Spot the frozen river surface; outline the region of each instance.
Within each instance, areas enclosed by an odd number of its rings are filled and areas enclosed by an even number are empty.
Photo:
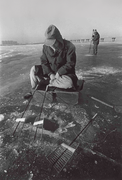
[[[66,180],[70,176],[72,180],[87,179],[102,180],[106,179],[118,180],[122,178],[121,174],[122,160],[121,162],[122,144],[122,133],[121,129],[122,125],[122,44],[113,42],[111,43],[103,43],[101,42],[98,48],[98,55],[94,56],[92,54],[92,47],[89,53],[90,44],[86,43],[76,44],[77,63],[76,64],[76,72],[79,79],[84,79],[85,81],[84,87],[81,96],[81,103],[78,110],[73,109],[72,116],[68,116],[66,113],[60,114],[61,118],[58,119],[60,124],[67,125],[67,123],[73,121],[76,126],[69,128],[63,132],[59,137],[67,141],[71,141],[76,135],[89,121],[92,116],[96,113],[98,114],[94,121],[86,131],[82,134],[78,140],[81,146],[79,154],[71,164],[71,168],[62,173],[62,177]],[[15,122],[15,118],[19,116],[23,111],[25,107],[25,102],[22,96],[30,90],[29,72],[31,67],[36,64],[40,64],[40,58],[42,47],[39,43],[38,45],[1,46],[0,67],[0,101],[1,113],[5,115],[5,119],[7,123],[0,124],[0,133],[3,133],[6,138],[6,142],[11,146],[8,136],[5,136],[4,132],[10,132],[14,129],[10,128]],[[30,132],[28,140],[26,136],[20,137],[18,142],[16,142],[15,147],[19,149],[24,148],[19,143],[20,139],[23,143],[30,145],[30,138],[34,135]],[[44,142],[48,141],[47,146],[51,143],[52,150],[56,145],[55,137],[49,136]],[[103,102],[108,103],[111,107],[105,105],[95,101],[89,97],[93,96]],[[6,175],[2,170],[5,169],[4,164],[0,166],[0,179]],[[13,171],[13,177],[17,177],[16,169],[18,166],[16,163],[15,170],[10,170],[8,177],[11,175],[11,171]],[[32,106],[32,110],[36,111],[40,110],[39,106]],[[119,106],[120,112],[115,112],[117,111],[113,108]],[[20,166],[25,167],[23,162],[20,161]],[[38,170],[38,163],[34,165]],[[33,170],[33,172],[36,178],[36,171]],[[4,142],[1,146],[4,147]],[[40,145],[35,148],[40,148]],[[39,136],[39,142],[41,143]],[[6,157],[2,159],[6,160]],[[14,167],[10,165],[11,168]]]

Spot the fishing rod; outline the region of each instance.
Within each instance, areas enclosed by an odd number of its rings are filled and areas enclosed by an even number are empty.
[[[31,116],[24,118],[24,121],[22,121],[24,115],[28,107],[31,100],[32,100],[33,96],[39,85],[35,88],[35,89],[31,98],[28,103],[27,108],[26,106],[25,110],[22,115],[21,118],[16,119],[19,121],[13,133],[13,135],[14,135],[21,121],[22,122],[23,122],[27,123],[32,122],[30,123],[36,125],[38,125],[38,122],[35,124],[34,123],[37,118],[40,119],[41,114],[42,112],[43,106],[45,99],[46,97],[47,99],[46,95],[47,89],[48,91],[48,86],[46,86],[46,88],[43,100],[41,110],[39,115],[37,116]],[[36,131],[34,136],[34,140],[35,140],[37,132],[38,126],[37,126]],[[62,99],[63,102],[67,104],[68,105],[70,104],[66,102],[61,98],[59,97],[56,98]],[[23,125],[21,129],[21,132],[24,126],[24,123],[23,124]],[[41,123],[43,126],[43,122],[40,122],[39,122],[39,125]],[[56,89],[55,87],[54,91]],[[82,85],[83,87],[83,84]]]
[[[90,41],[89,52],[88,52],[90,55],[91,47],[92,40]]]
[[[25,110],[22,116],[20,117],[22,118],[18,118],[15,120],[19,122],[18,123],[15,129],[13,134],[15,134],[16,131],[18,127],[20,122],[23,122],[22,129],[21,127],[20,135],[21,135],[23,127],[24,127],[24,123],[30,123],[30,121],[32,125],[37,125],[36,130],[34,137],[34,141],[35,140],[38,128],[38,125],[41,124],[43,125],[44,122],[44,120],[43,120],[36,122],[35,122],[38,118],[39,120],[42,112],[45,99],[45,98],[49,100],[48,96],[47,98],[46,95],[47,90],[48,92],[48,87],[50,86],[46,86],[45,92],[43,96],[43,100],[41,108],[41,110],[38,116],[34,115],[31,115],[25,118],[23,118],[24,115],[26,111],[33,96],[35,92],[38,87],[37,85],[37,87],[33,93],[33,94],[30,100],[29,101],[29,102],[26,108],[25,109]],[[43,126],[42,127],[42,132],[43,130]],[[49,94],[53,94],[51,93],[49,92]],[[50,108],[52,109],[52,108],[54,105]],[[68,102],[67,105],[69,105]],[[53,90],[54,91],[56,88]],[[65,100],[64,102],[66,103]],[[41,135],[42,137],[42,134]]]
[[[23,122],[23,117],[25,113],[28,108],[31,101],[32,100],[35,93],[39,86],[39,83],[34,90],[31,97],[30,98],[26,107],[21,117],[20,119],[19,117],[19,120],[15,129],[13,133],[13,135],[14,135],[22,119]]]
[[[87,124],[76,136],[69,145],[70,146],[75,142],[73,141],[77,141],[76,140],[86,129],[90,124],[90,122],[91,124],[94,119],[95,119],[98,114],[99,113],[96,113]]]
[[[90,42],[89,51],[89,55],[90,53],[92,44],[92,40]],[[94,34],[94,30],[93,28],[92,34],[92,38],[93,38]]]
[[[40,112],[39,114],[36,119],[38,118],[39,119],[40,119],[42,112],[45,100],[46,96],[46,94],[48,90],[49,85],[47,85],[45,91],[43,100]],[[37,125],[34,137],[34,141],[36,138],[37,131],[38,129],[38,125]],[[43,122],[42,124],[42,129],[41,138],[42,140],[43,128]],[[34,119],[34,121],[35,121],[35,120]]]
[[[22,130],[24,126],[24,123],[31,123],[33,125],[35,121],[35,120],[39,117],[35,115],[31,115],[25,118],[23,118],[24,115],[26,111],[27,110],[30,103],[34,95],[40,84],[38,84],[33,92],[31,97],[30,98],[26,107],[21,117],[22,118],[18,118],[15,120],[19,122],[18,123],[13,133],[13,135],[14,135],[20,123],[20,122],[24,122],[23,123],[20,134],[21,134]],[[48,88],[48,86],[46,86],[46,88],[45,92],[47,92]],[[46,94],[43,95],[46,96]],[[45,96],[44,99],[45,101]]]
[[[76,136],[71,142],[69,145],[63,144],[63,145],[66,149],[62,152],[61,153],[59,156],[58,158],[57,156],[57,160],[56,158],[55,163],[54,161],[52,166],[55,166],[58,161],[64,154],[67,150],[67,149],[70,150],[74,153],[75,150],[70,146],[76,141],[76,140],[86,129],[90,124],[91,122],[92,124],[92,122],[96,117],[98,114],[99,113],[96,113],[87,124]],[[58,148],[56,148],[53,153],[57,151]],[[73,150],[74,151],[72,151],[72,150]],[[51,152],[51,154],[52,154],[52,153]],[[49,154],[49,156],[50,156],[50,155]],[[61,167],[60,166],[60,168],[61,168]]]

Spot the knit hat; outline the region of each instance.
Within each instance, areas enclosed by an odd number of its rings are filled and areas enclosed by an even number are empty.
[[[50,46],[54,44],[57,39],[60,43],[63,43],[63,40],[59,30],[58,30],[56,26],[52,25],[50,25],[47,29],[45,33],[45,35],[46,39],[44,43],[46,46]]]

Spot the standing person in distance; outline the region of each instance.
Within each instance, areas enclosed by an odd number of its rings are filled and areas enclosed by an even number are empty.
[[[98,47],[100,36],[96,29],[95,28],[94,33],[92,36],[93,46],[93,55],[97,55],[98,49]]]
[[[92,37],[90,42],[89,53],[90,53],[93,41],[94,35],[94,28],[92,32]]]

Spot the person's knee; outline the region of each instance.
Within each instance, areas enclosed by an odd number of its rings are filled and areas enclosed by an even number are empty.
[[[30,68],[30,76],[33,75],[35,75],[36,69],[35,71],[35,66],[32,66],[31,70]]]

